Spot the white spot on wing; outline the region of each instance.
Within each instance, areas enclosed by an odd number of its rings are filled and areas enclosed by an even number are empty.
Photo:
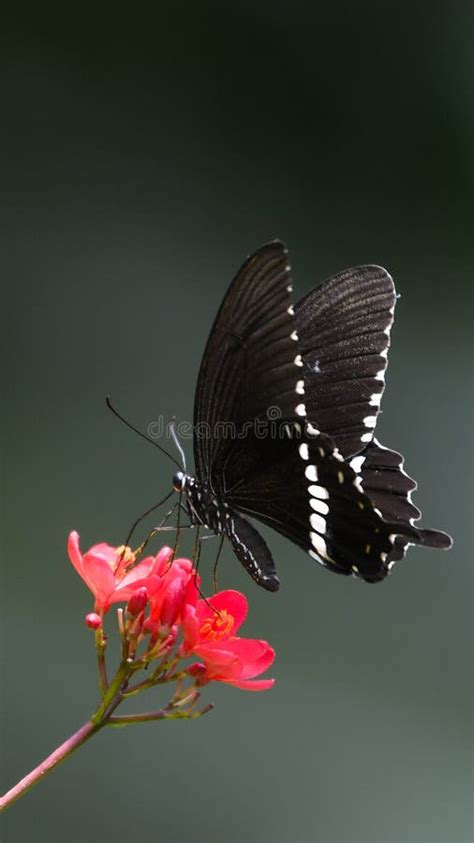
[[[299,446],[299,453],[302,459],[307,460],[308,460],[309,456],[308,444],[304,443]]]
[[[316,436],[320,434],[320,431],[309,422],[307,422],[306,427],[306,431],[311,435]]]
[[[363,491],[362,482],[360,476],[356,475],[356,476],[353,481],[353,484],[361,494]]]
[[[350,463],[349,463],[354,472],[359,473],[360,473],[361,469],[362,466],[365,460],[365,456],[356,456],[351,459]]]
[[[294,308],[291,304],[287,309],[287,313],[293,316],[294,314]]]
[[[303,395],[305,393],[304,380],[298,380],[296,386],[295,390],[297,394]]]
[[[368,433],[364,433],[360,438],[361,438],[361,442],[369,442],[372,440],[373,434],[372,432],[366,432]]]
[[[302,367],[303,365],[301,354],[297,354],[294,360],[294,364],[299,367]]]
[[[305,474],[306,478],[315,483],[317,483],[318,479],[317,470],[315,465],[308,465],[305,470]]]
[[[322,537],[317,533],[310,532],[311,541],[317,553],[324,557],[327,555],[327,550],[326,543]]]
[[[295,411],[297,415],[302,416],[306,416],[306,411],[305,404],[301,403],[296,406]]]
[[[321,534],[325,534],[326,530],[326,520],[320,515],[314,512],[310,516],[310,523],[314,530]]]
[[[375,426],[377,418],[375,415],[370,415],[365,417],[364,416],[363,422],[364,426],[369,428],[373,428]]]
[[[329,494],[327,490],[323,487],[319,485],[310,485],[308,488],[310,495],[321,500],[325,500],[329,498]]]
[[[314,551],[310,549],[308,552],[311,557],[324,567],[328,567],[327,566],[326,562],[319,557]]]
[[[372,406],[376,407],[380,406],[382,394],[380,392],[378,393],[373,393],[369,401],[369,405]]]
[[[299,338],[296,330],[294,330],[291,334],[290,336],[291,340],[296,341],[298,341]]]
[[[329,507],[327,503],[314,497],[310,497],[310,505],[312,509],[316,512],[318,512],[322,515],[327,515],[329,512]]]

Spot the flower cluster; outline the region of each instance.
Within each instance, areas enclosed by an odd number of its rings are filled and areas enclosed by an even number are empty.
[[[247,615],[248,605],[244,595],[233,590],[219,592],[207,600],[200,597],[199,578],[189,559],[173,558],[173,550],[164,546],[156,556],[149,556],[138,562],[129,547],[113,547],[104,543],[96,544],[83,554],[80,549],[78,533],[72,532],[69,537],[68,552],[72,564],[94,595],[94,611],[86,616],[86,624],[99,633],[99,650],[105,648],[105,638],[102,631],[103,617],[114,603],[126,603],[125,611],[119,614],[124,656],[132,670],[158,663],[151,680],[145,681],[146,686],[175,678],[191,678],[195,689],[213,681],[223,682],[245,690],[261,691],[272,687],[274,679],[255,679],[273,663],[275,653],[266,641],[238,637],[237,633]],[[182,661],[191,657],[199,659],[183,666]],[[199,695],[195,691],[192,703]],[[180,689],[179,702],[183,699]]]
[[[266,641],[241,638],[236,635],[246,616],[248,607],[245,596],[234,590],[221,591],[208,600],[201,597],[200,581],[191,561],[183,558],[174,558],[174,551],[165,546],[156,555],[137,560],[145,545],[136,552],[125,546],[115,547],[100,542],[82,554],[77,532],[71,532],[68,542],[68,553],[73,566],[95,596],[93,611],[86,615],[86,624],[95,634],[100,696],[98,707],[84,724],[45,759],[0,798],[0,811],[5,810],[101,729],[146,722],[180,718],[194,719],[213,709],[212,703],[197,709],[202,687],[212,681],[218,681],[246,690],[260,691],[272,687],[274,679],[255,679],[273,663],[275,653]],[[136,714],[117,714],[118,707],[130,697],[164,684],[174,686],[169,702],[161,708]],[[108,640],[104,628],[105,614],[117,603],[126,604],[116,609],[121,642],[121,659],[114,675],[109,679],[106,658]],[[141,681],[136,679],[142,670]]]

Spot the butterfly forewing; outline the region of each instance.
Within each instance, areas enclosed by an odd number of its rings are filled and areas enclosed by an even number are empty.
[[[195,430],[194,446],[196,469],[200,479],[207,478],[216,491],[221,490],[221,469],[227,450],[244,422],[253,423],[256,418],[266,419],[276,414],[293,415],[297,403],[296,384],[302,376],[297,344],[291,295],[291,281],[287,250],[281,242],[273,242],[264,246],[246,260],[231,284],[215,320],[204,354],[197,383],[194,420]]]

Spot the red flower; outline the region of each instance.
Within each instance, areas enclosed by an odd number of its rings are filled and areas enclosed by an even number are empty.
[[[248,604],[244,595],[236,591],[228,590],[216,594],[207,601],[199,599],[195,605],[189,601],[182,611],[182,625],[184,640],[179,653],[183,656],[194,654],[203,659],[204,665],[192,665],[190,671],[192,675],[196,675],[200,684],[210,681],[220,681],[243,689],[256,691],[265,690],[273,686],[275,680],[271,679],[254,680],[274,662],[275,652],[266,641],[236,637],[235,634],[245,619],[248,609]]]
[[[95,545],[82,555],[79,546],[79,537],[77,531],[71,531],[68,541],[68,552],[70,560],[81,577],[95,596],[95,604],[94,608],[96,612],[106,612],[112,603],[126,601],[141,587],[146,587],[149,596],[159,589],[162,581],[161,572],[168,567],[173,553],[172,549],[167,547],[162,548],[156,557],[147,557],[135,566],[135,557],[130,548],[121,547],[115,548],[105,543]]]
[[[188,594],[196,590],[195,577],[191,561],[183,558],[173,560],[172,566],[166,561],[158,570],[160,577],[160,585],[150,597],[150,613],[145,623],[145,628],[151,632],[157,632],[160,627],[170,629],[179,619]]]

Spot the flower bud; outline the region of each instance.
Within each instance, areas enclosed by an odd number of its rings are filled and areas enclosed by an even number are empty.
[[[161,608],[160,619],[160,624],[164,627],[171,627],[174,623],[182,607],[185,589],[184,582],[180,579],[174,579],[169,585],[166,591]]]
[[[169,547],[165,546],[160,550],[155,558],[155,567],[154,572],[163,575],[169,567],[172,561],[173,557],[173,549]]]
[[[195,677],[201,677],[205,673],[207,668],[205,664],[201,662],[195,662],[187,667],[187,671],[188,675]]]
[[[127,613],[132,617],[136,617],[145,607],[148,601],[148,592],[146,587],[142,586],[133,593],[130,598],[127,605]]]
[[[85,623],[90,629],[94,630],[98,630],[102,625],[102,618],[97,613],[93,612],[85,615]]]

